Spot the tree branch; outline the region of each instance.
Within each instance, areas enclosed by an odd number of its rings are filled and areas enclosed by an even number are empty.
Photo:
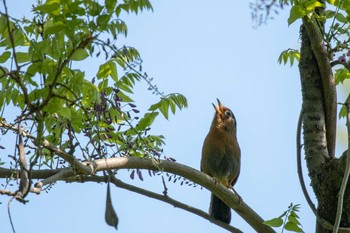
[[[48,141],[43,139],[42,146],[45,148],[49,150],[67,162],[75,169],[80,173],[87,174],[92,174],[96,171],[95,170],[93,166],[88,166],[84,165],[72,155],[69,154],[63,151],[52,144]],[[33,140],[34,142],[37,141],[36,138],[28,133],[21,129],[19,129],[10,124],[0,121],[0,128],[4,128],[13,131],[17,134],[24,136]],[[36,145],[36,146],[40,146],[41,145]],[[90,165],[94,165],[92,164],[90,163]]]
[[[29,177],[28,173],[27,164],[25,157],[25,153],[24,149],[23,140],[20,127],[21,128],[20,124],[18,124],[18,132],[19,130],[18,138],[18,142],[19,160],[21,171],[20,178],[20,182],[19,189],[15,197],[16,197],[17,200],[22,200],[28,193],[30,185]]]
[[[311,199],[307,190],[303,176],[301,158],[301,147],[302,149],[301,142],[301,128],[303,120],[303,110],[301,110],[298,121],[297,130],[296,146],[298,147],[296,148],[297,154],[297,171],[299,179],[300,184],[305,198],[309,206],[315,215],[316,217],[317,215],[317,214],[315,206]]]
[[[110,182],[114,184],[116,187],[128,190],[150,198],[158,200],[174,206],[175,208],[179,208],[199,216],[231,232],[236,233],[243,233],[242,231],[230,225],[214,219],[208,214],[201,210],[188,205],[171,198],[169,196],[160,194],[128,184],[112,176]],[[107,182],[107,178],[104,176],[86,176],[82,177],[75,177],[66,179],[67,182],[83,182],[81,183],[88,182]]]
[[[264,220],[230,190],[214,181],[211,177],[193,168],[177,163],[164,160],[146,159],[142,158],[124,157],[119,157],[117,158],[99,159],[92,162],[82,162],[82,165],[89,166],[94,163],[95,172],[113,169],[145,169],[159,171],[159,170],[179,175],[200,185],[211,191],[233,209],[250,225],[258,232],[275,233],[273,229],[263,224]],[[0,169],[0,179],[3,174],[9,175],[13,174],[12,170],[2,168],[4,169]],[[32,179],[37,175],[43,175],[43,170],[41,174],[33,170],[32,173]],[[75,175],[72,171],[71,176]],[[57,174],[56,178],[60,176]],[[51,178],[52,181],[56,180]],[[64,175],[68,175],[68,173]]]
[[[308,34],[311,45],[311,47],[317,61],[318,69],[320,73],[322,79],[323,97],[325,112],[326,122],[326,129],[327,145],[328,153],[330,158],[335,158],[335,142],[336,138],[337,106],[337,98],[335,80],[332,71],[331,63],[326,48],[321,31],[314,17],[303,16],[303,24]]]

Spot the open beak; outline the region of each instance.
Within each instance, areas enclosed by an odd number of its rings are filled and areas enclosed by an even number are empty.
[[[212,104],[214,108],[217,113],[222,114],[223,112],[223,106],[218,98],[217,97],[218,106],[215,106],[212,102]]]

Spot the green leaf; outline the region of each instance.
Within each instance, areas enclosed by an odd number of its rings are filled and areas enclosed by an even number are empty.
[[[78,49],[74,52],[70,58],[72,60],[77,61],[81,61],[85,59],[89,56],[88,52],[84,49],[82,48],[80,48]]]
[[[1,70],[0,68],[0,77],[6,73],[8,73],[8,70],[4,67],[3,66]],[[4,80],[5,80],[5,79],[4,78]]]
[[[4,53],[0,55],[0,63],[3,63],[7,61],[8,59],[9,57],[10,59],[11,53],[12,52],[7,51],[5,52]]]
[[[274,218],[270,220],[268,220],[263,222],[263,224],[273,227],[278,227],[282,226],[283,222],[283,219],[281,218]]]
[[[288,221],[294,224],[299,225],[300,225],[300,222],[296,219],[299,217],[295,214],[296,213],[292,211],[290,215],[288,217]]]
[[[105,0],[105,5],[107,9],[107,11],[110,15],[114,10],[117,2],[117,0]]]
[[[65,30],[66,25],[61,21],[55,21],[51,20],[49,21],[45,24],[44,31],[44,35],[56,34],[57,33],[63,30],[64,28]]]
[[[106,27],[106,26],[108,23],[111,17],[111,15],[107,15],[103,14],[104,15],[99,15],[96,21],[98,26],[101,27]]]
[[[25,37],[23,31],[20,29],[15,29],[13,32],[13,36],[14,44],[15,48],[17,46],[24,46],[25,44],[25,40],[26,42]]]
[[[336,0],[327,0],[325,1],[331,5],[335,5]]]
[[[157,117],[159,113],[157,112],[154,112],[150,113],[146,113],[142,119],[140,120],[135,129],[138,131],[142,131],[146,129],[147,127],[151,126],[151,125],[154,121],[156,117]]]
[[[335,73],[335,81],[337,86],[340,82],[341,83],[343,84],[344,80],[348,79],[350,78],[350,74],[349,70],[345,68],[340,68],[342,69],[337,69]]]
[[[290,25],[296,21],[298,19],[302,18],[306,13],[302,7],[301,5],[295,5],[291,8],[290,13],[290,15],[288,19],[288,25]]]
[[[291,222],[287,222],[284,227],[286,230],[296,232],[303,232],[303,230],[296,224]]]
[[[151,105],[149,109],[147,110],[152,111],[154,111],[158,109],[159,109],[159,108],[161,105],[162,104],[160,100],[158,103]]]
[[[16,54],[17,62],[20,63],[29,62],[31,59],[30,55],[28,54],[30,53],[22,52],[16,52]]]
[[[130,97],[126,95],[121,91],[119,91],[117,95],[122,99],[122,102],[133,102],[133,101]]]
[[[118,75],[117,68],[115,63],[116,62],[110,61],[106,63],[110,66],[109,67],[111,72],[110,73],[111,78],[116,82],[118,82]]]
[[[305,7],[307,11],[307,12],[311,12],[315,10],[313,9],[320,7],[324,7],[324,6],[320,1],[316,0],[312,0],[310,1],[306,1],[305,3]]]
[[[108,87],[108,79],[105,79],[101,81],[98,85],[99,90],[102,91],[106,88]]]
[[[160,111],[167,120],[168,120],[169,105],[169,101],[166,99],[165,98],[162,102],[162,103],[159,108]]]
[[[50,13],[55,15],[59,15],[60,8],[59,7],[59,0],[48,0],[46,3],[38,6],[33,10],[37,11],[41,11],[41,12],[50,14]]]
[[[107,78],[112,72],[110,64],[107,62],[105,63],[100,65],[99,68],[98,73],[97,71],[96,77],[99,79]]]
[[[345,16],[339,12],[337,12],[335,16],[335,17],[339,22],[344,23],[344,24],[348,22]]]
[[[60,110],[59,114],[62,115],[62,116],[70,121],[71,119],[71,113],[70,109],[66,107],[62,107]]]
[[[343,105],[340,110],[339,114],[338,118],[339,116],[339,119],[344,118],[346,118],[347,113],[347,109],[346,109],[345,105]]]
[[[284,65],[287,64],[288,60],[290,61],[290,65],[292,66],[293,65],[295,60],[297,60],[299,63],[300,58],[300,54],[298,50],[290,49],[288,49],[284,51],[280,54],[278,61],[279,64],[284,63]]]
[[[335,13],[335,11],[331,10],[326,10],[325,13],[327,19],[332,18],[334,17]]]

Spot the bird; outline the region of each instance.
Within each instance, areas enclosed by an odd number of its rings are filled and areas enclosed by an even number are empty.
[[[215,114],[211,124],[210,129],[203,143],[200,168],[202,172],[212,177],[217,182],[219,182],[228,188],[232,189],[238,178],[240,173],[241,157],[241,153],[237,138],[237,124],[236,119],[232,111],[228,108],[222,105],[219,99],[217,98],[218,106],[213,105],[215,110]],[[213,218],[228,224],[231,222],[231,210],[229,206],[219,198],[212,193],[211,198],[209,213]]]

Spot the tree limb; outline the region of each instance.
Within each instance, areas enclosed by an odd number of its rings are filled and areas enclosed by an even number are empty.
[[[174,206],[175,208],[179,208],[199,216],[231,232],[236,233],[243,233],[242,231],[230,225],[214,219],[207,213],[199,209],[193,207],[169,197],[168,195],[163,195],[144,189],[126,183],[112,176],[110,182],[116,186],[116,187],[128,190],[150,198],[158,200]],[[103,176],[85,176],[83,177],[71,177],[65,180],[68,182],[107,182],[107,178]]]
[[[28,173],[27,164],[25,157],[25,153],[24,148],[23,139],[21,134],[19,134],[18,137],[18,145],[19,159],[20,169],[21,167],[20,182],[19,189],[15,197],[18,200],[22,200],[28,193],[30,185],[29,177]],[[18,129],[21,133],[20,124],[18,124]]]
[[[337,100],[335,80],[332,71],[331,63],[326,48],[321,31],[314,17],[303,16],[303,24],[307,32],[309,39],[311,43],[311,47],[317,61],[319,71],[322,79],[323,97],[325,111],[326,125],[326,129],[327,145],[328,153],[330,158],[335,158],[335,142],[336,138],[337,106]]]
[[[305,198],[309,206],[315,215],[316,217],[317,215],[317,214],[315,206],[311,199],[307,190],[303,176],[301,158],[301,147],[302,149],[301,142],[301,128],[303,120],[303,110],[301,110],[298,121],[297,130],[296,144],[297,148],[296,147],[297,155],[297,171],[299,179],[300,184]]]
[[[91,162],[82,162],[83,165],[88,166],[93,162],[96,172],[114,169],[145,169],[159,171],[159,170],[179,175],[200,185],[211,191],[233,209],[250,225],[258,232],[275,233],[275,231],[270,227],[263,224],[264,220],[230,190],[214,181],[211,177],[199,171],[188,166],[166,160],[161,160],[127,157],[120,157],[116,158],[100,159]],[[11,170],[2,168],[0,171],[0,179],[5,175],[10,176],[14,172]],[[45,174],[45,170],[40,172],[33,170],[32,173],[32,178],[35,180],[36,176]],[[53,173],[50,171],[46,171],[48,175]],[[75,175],[72,170],[71,176]],[[56,178],[60,176],[57,174]],[[51,179],[53,182],[55,179]],[[63,170],[61,169],[57,171]]]
[[[35,145],[38,146],[42,146],[55,154],[66,161],[67,162],[75,169],[80,173],[87,174],[92,174],[96,171],[95,170],[93,166],[88,166],[84,165],[72,155],[69,154],[65,152],[58,148],[48,141],[47,140],[43,140],[42,145]],[[10,124],[0,121],[0,128],[4,128],[13,131],[17,134],[24,136],[31,139],[35,142],[36,138],[28,133],[21,129],[19,129]],[[90,163],[90,165],[94,165],[92,164]]]

